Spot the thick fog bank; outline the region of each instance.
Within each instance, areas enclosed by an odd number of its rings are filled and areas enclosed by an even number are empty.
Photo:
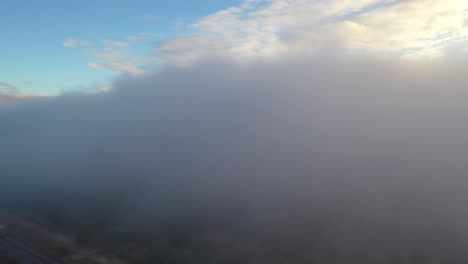
[[[468,78],[461,68],[462,63],[449,61],[414,62],[383,59],[324,56],[319,58],[285,59],[241,65],[215,59],[187,67],[166,67],[151,75],[119,78],[110,93],[93,95],[69,94],[45,101],[18,104],[0,109],[0,178],[3,195],[27,197],[58,189],[81,194],[121,197],[127,214],[156,217],[170,214],[181,217],[204,212],[202,208],[241,208],[268,230],[280,227],[279,237],[308,235],[309,229],[294,230],[295,225],[303,227],[310,219],[320,224],[318,229],[331,239],[349,246],[359,239],[361,244],[378,247],[374,242],[387,241],[396,248],[426,244],[443,250],[437,241],[444,239],[462,248],[467,238],[468,158],[468,125],[466,121],[468,90],[466,86]]]

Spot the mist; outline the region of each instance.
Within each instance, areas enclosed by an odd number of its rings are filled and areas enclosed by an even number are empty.
[[[148,75],[122,76],[115,80],[111,92],[94,94],[70,93],[51,99],[19,103],[0,107],[0,191],[12,205],[59,193],[80,194],[84,201],[96,197],[120,203],[118,218],[148,226],[158,219],[177,221],[197,217],[210,224],[215,220],[236,222],[228,227],[248,237],[262,253],[247,253],[261,258],[259,263],[272,263],[267,257],[289,250],[288,245],[296,249],[286,253],[291,263],[304,263],[318,256],[328,261],[316,263],[358,263],[358,259],[372,263],[460,263],[467,257],[463,250],[468,238],[467,190],[468,124],[465,120],[468,76],[463,72],[464,59],[409,60],[362,55],[332,55],[325,53],[301,58],[290,56],[241,64],[220,58],[208,58],[188,66],[163,66]],[[236,239],[225,243],[226,248],[236,248]],[[219,220],[218,215],[228,216]]]

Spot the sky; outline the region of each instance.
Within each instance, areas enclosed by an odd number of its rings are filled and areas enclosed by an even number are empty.
[[[23,1],[7,1],[3,4],[5,12],[0,19],[0,27],[2,34],[0,76],[0,82],[4,83],[3,93],[14,87],[14,93],[25,93],[20,96],[50,96],[73,91],[106,91],[114,78],[122,74],[142,74],[168,63],[188,63],[208,54],[221,54],[243,60],[268,56],[272,58],[280,54],[306,51],[313,52],[325,47],[334,47],[340,51],[360,53],[372,52],[384,55],[432,59],[464,52],[468,37],[467,20],[467,2],[463,0],[361,0],[357,1],[333,0],[287,0],[159,1],[145,1],[132,2],[121,0],[110,3],[102,1],[81,1],[74,3],[52,0],[33,2]]]

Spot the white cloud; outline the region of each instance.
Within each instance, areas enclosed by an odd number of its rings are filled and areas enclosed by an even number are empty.
[[[418,58],[432,58],[439,57],[451,52],[466,52],[465,45],[468,41],[468,2],[463,0],[267,0],[246,0],[237,6],[230,7],[205,17],[188,26],[183,19],[176,20],[174,26],[181,36],[163,41],[157,44],[156,53],[136,55],[142,46],[137,46],[160,39],[161,35],[146,33],[127,37],[123,40],[103,39],[99,45],[88,48],[88,54],[96,58],[96,62],[88,63],[89,67],[114,71],[127,74],[139,74],[162,61],[175,64],[185,64],[211,56],[225,57],[244,62],[260,58],[274,59],[287,54],[303,55],[316,53],[325,49],[343,52],[354,52]],[[92,44],[85,40],[68,39],[63,45],[70,47]]]
[[[109,61],[105,62],[105,65],[112,70],[119,72],[128,74],[137,75],[145,73],[144,69],[140,67],[135,63],[131,61]]]
[[[69,48],[73,48],[81,46],[89,46],[93,45],[90,41],[79,39],[75,39],[69,38],[62,42],[62,45]]]
[[[199,33],[170,40],[163,43],[159,49],[170,62],[185,63],[203,57],[207,54],[220,54],[242,60],[261,56],[269,58],[292,52],[307,53],[334,46],[344,50],[418,57],[434,57],[443,55],[450,47],[468,42],[468,2],[464,0],[358,0],[354,1],[342,0],[263,0],[248,0],[236,7],[231,7],[208,16],[190,26]]]
[[[145,72],[142,66],[151,60],[147,59],[139,58],[133,55],[133,48],[130,42],[108,39],[104,39],[100,41],[100,46],[95,46],[90,42],[86,40],[68,39],[62,43],[65,47],[92,46],[94,47],[88,47],[87,54],[99,60],[96,62],[88,62],[86,66],[96,69],[106,69],[120,73],[136,75],[141,74]],[[131,43],[131,40],[137,43],[136,39],[128,39]]]
[[[88,50],[88,54],[94,57],[100,61],[96,62],[90,62],[86,64],[90,67],[97,69],[106,69],[117,72],[121,73],[134,75],[143,74],[145,71],[142,66],[144,60],[137,57],[132,54],[134,48],[130,44],[126,42],[106,39],[101,41],[104,47],[96,48],[92,48]]]
[[[374,50],[386,52],[400,52],[409,55],[426,56],[443,55],[445,49],[451,46],[468,41],[468,28],[466,24],[468,17],[468,5],[466,1],[454,0],[444,1],[414,0],[396,4],[383,9],[374,11],[340,23],[337,27],[351,48]]]

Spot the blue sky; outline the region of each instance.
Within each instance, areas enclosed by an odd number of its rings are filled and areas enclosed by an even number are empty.
[[[135,52],[143,53],[151,52],[152,41],[159,41],[186,33],[184,29],[176,25],[180,22],[189,23],[197,20],[204,16],[240,2],[233,0],[226,0],[216,1],[210,0],[184,1],[180,0],[166,1],[142,0],[138,1],[122,0],[111,1],[95,0],[70,1],[54,0],[38,1],[22,0],[7,0],[2,2],[2,16],[0,16],[0,32],[2,32],[2,40],[0,46],[0,81],[19,88],[28,93],[41,93],[52,94],[79,89],[91,85],[106,83],[118,73],[108,70],[96,70],[86,65],[95,60],[84,47],[68,48],[62,44],[67,38],[88,40],[98,47],[103,39],[121,41],[130,36],[138,36],[143,33],[151,37],[151,41],[136,44],[133,48]]]

